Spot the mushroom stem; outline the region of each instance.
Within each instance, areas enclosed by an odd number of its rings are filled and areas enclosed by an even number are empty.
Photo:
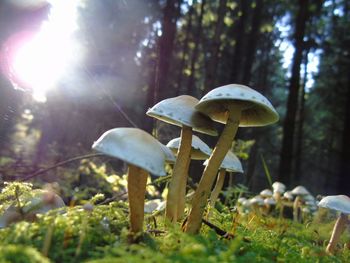
[[[192,128],[188,126],[183,126],[181,132],[181,140],[173,170],[173,174],[170,183],[167,197],[166,210],[166,219],[171,222],[177,222],[178,218],[178,211],[179,197],[181,186],[183,185],[183,181],[187,182],[188,168],[188,161],[190,157],[192,140]]]
[[[329,242],[326,249],[326,252],[332,255],[343,231],[345,230],[348,219],[346,214],[341,213],[336,222],[334,226],[332,234]]]
[[[300,206],[301,199],[300,196],[297,196],[295,199],[294,203],[293,204],[293,219],[295,222],[299,222],[300,220],[299,210]]]
[[[177,212],[177,219],[180,220],[183,218],[184,214],[185,207],[186,191],[188,175],[189,167],[191,159],[189,158],[187,161],[187,167],[186,169],[187,173],[182,178],[180,188]]]
[[[215,186],[211,193],[210,198],[210,206],[213,207],[215,206],[216,200],[217,200],[220,193],[222,189],[224,183],[226,171],[226,169],[220,169],[218,174]]]
[[[197,189],[192,200],[192,208],[189,214],[187,223],[184,228],[185,232],[195,234],[199,232],[201,226],[203,213],[206,206],[207,200],[209,196],[211,188],[215,179],[215,176],[224,158],[231,146],[233,140],[237,131],[241,114],[241,107],[232,107],[228,112],[228,117],[227,122],[223,131],[218,141],[216,146],[211,155],[205,168]]]
[[[137,234],[138,232],[142,232],[143,228],[144,212],[144,204],[148,172],[140,168],[133,165],[129,164],[128,171],[128,187],[127,185],[128,193],[129,204],[130,218],[130,230],[131,234]]]

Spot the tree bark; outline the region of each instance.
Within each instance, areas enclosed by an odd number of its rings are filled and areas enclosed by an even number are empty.
[[[181,60],[179,68],[179,74],[177,82],[177,89],[176,96],[178,96],[180,95],[182,90],[183,90],[182,86],[183,76],[183,71],[185,67],[186,57],[187,54],[188,56],[189,46],[189,41],[191,37],[192,29],[192,23],[194,10],[194,6],[196,3],[196,1],[194,1],[190,7],[188,13],[188,23],[186,29],[185,35],[185,39],[183,44]]]
[[[190,95],[195,96],[196,89],[195,84],[195,67],[197,60],[199,51],[200,43],[202,32],[202,27],[204,12],[204,8],[206,4],[206,0],[202,0],[200,12],[197,22],[196,36],[194,41],[195,45],[195,47],[192,54],[191,60],[190,75],[188,80],[187,89],[187,94]]]
[[[346,112],[344,120],[343,132],[342,137],[342,148],[340,160],[340,168],[338,178],[339,178],[338,185],[339,194],[342,194],[350,196],[350,155],[350,135],[349,137],[350,131],[350,78],[348,78],[347,89],[348,89],[347,94],[347,100],[345,112]]]
[[[220,38],[223,31],[224,25],[224,20],[227,10],[227,0],[220,0],[219,5],[217,12],[217,16],[218,16],[216,23],[214,35],[211,45],[210,50],[210,55],[209,60],[207,66],[204,87],[204,94],[205,94],[210,90],[211,90],[215,87],[216,83],[216,78],[217,66],[219,58],[219,54],[221,43]]]
[[[300,179],[302,178],[301,174],[302,174],[302,159],[303,137],[303,131],[304,119],[305,97],[305,91],[307,79],[307,72],[308,56],[308,52],[309,51],[305,50],[304,61],[304,69],[303,84],[300,93],[299,101],[298,118],[296,136],[296,149],[295,154],[296,158],[295,163],[295,170],[294,179],[293,181],[298,184],[300,183]]]
[[[289,86],[289,91],[286,115],[283,126],[283,136],[280,162],[279,169],[279,180],[288,185],[290,184],[292,175],[292,169],[294,146],[295,124],[298,102],[298,96],[300,88],[300,69],[304,47],[304,43],[303,39],[305,35],[306,26],[309,16],[308,8],[309,4],[309,0],[299,0],[299,8],[296,19],[294,39],[295,43],[295,51],[293,56],[291,76]]]
[[[249,10],[250,4],[251,1],[247,0],[241,0],[241,13],[242,13],[237,23],[237,31],[236,38],[235,36],[236,42],[234,52],[232,60],[232,68],[231,72],[230,81],[232,83],[239,83],[241,82],[242,70],[242,66],[244,59],[243,55],[244,53],[244,49],[246,41],[246,35],[245,33],[246,29]]]
[[[260,28],[262,19],[263,3],[264,5],[263,0],[257,0],[252,19],[251,30],[250,34],[249,34],[247,43],[247,47],[245,50],[245,60],[242,80],[241,84],[250,85],[251,77],[251,73],[255,57],[257,44],[259,40],[260,32]]]

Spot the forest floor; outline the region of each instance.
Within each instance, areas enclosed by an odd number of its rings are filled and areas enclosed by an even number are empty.
[[[84,210],[81,206],[67,208],[63,211],[53,210],[44,215],[39,215],[34,222],[18,222],[0,230],[0,262],[9,262],[13,263],[22,262],[92,262],[96,263],[121,262],[253,262],[350,262],[350,250],[341,245],[349,238],[348,233],[344,234],[334,256],[325,253],[325,249],[334,225],[334,219],[326,215],[319,215],[311,219],[306,219],[304,224],[296,223],[290,220],[252,214],[243,215],[231,211],[227,208],[219,204],[218,209],[213,209],[208,220],[222,230],[226,231],[231,235],[221,236],[204,224],[199,235],[188,235],[182,232],[179,224],[170,229],[164,227],[164,216],[160,214],[155,216],[146,215],[145,224],[145,232],[140,243],[128,245],[128,208],[125,202],[120,201],[110,203],[106,205],[95,205],[91,211]]]

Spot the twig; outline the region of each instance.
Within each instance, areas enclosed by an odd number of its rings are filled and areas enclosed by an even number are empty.
[[[64,161],[58,163],[54,165],[47,168],[42,169],[26,176],[23,178],[19,180],[21,181],[26,181],[41,174],[45,173],[60,166],[62,166],[75,161],[88,158],[92,158],[102,156],[104,155],[99,153],[95,153],[93,154],[82,155],[80,156],[74,157]]]

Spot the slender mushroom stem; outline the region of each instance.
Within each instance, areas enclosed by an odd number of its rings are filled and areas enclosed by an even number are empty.
[[[144,214],[144,204],[148,172],[138,167],[129,164],[128,171],[128,193],[130,216],[130,230],[131,234],[136,234],[142,232],[143,228]]]
[[[224,168],[220,169],[218,174],[216,183],[214,188],[212,192],[211,191],[210,200],[210,206],[213,207],[215,206],[216,200],[217,200],[220,193],[222,189],[224,183],[226,171],[226,169],[222,169]]]
[[[297,196],[295,199],[294,203],[293,204],[293,219],[295,222],[299,222],[300,220],[299,211],[301,199],[300,196]]]
[[[191,158],[190,157],[187,161],[187,165],[186,169],[187,173],[181,178],[181,182],[178,202],[177,213],[177,219],[180,220],[183,218],[184,214],[185,207],[186,191],[188,175],[189,167],[191,160]]]
[[[173,174],[170,182],[169,187],[167,198],[166,209],[166,219],[170,222],[177,222],[178,218],[178,213],[179,195],[183,180],[187,181],[188,167],[187,162],[190,157],[192,140],[192,128],[188,126],[183,126],[181,132],[181,140],[173,170]]]
[[[187,223],[184,229],[186,233],[194,234],[198,233],[200,229],[202,221],[202,217],[206,206],[210,191],[215,179],[215,176],[224,158],[231,146],[233,140],[237,131],[241,114],[241,107],[231,107],[228,112],[228,117],[227,122],[223,131],[218,141],[216,146],[211,155],[205,168],[197,189],[192,200],[192,208],[189,215]]]
[[[334,226],[332,234],[329,242],[326,249],[326,252],[332,255],[338,242],[342,233],[343,233],[346,227],[346,225],[348,221],[347,215],[341,213],[336,222]]]

